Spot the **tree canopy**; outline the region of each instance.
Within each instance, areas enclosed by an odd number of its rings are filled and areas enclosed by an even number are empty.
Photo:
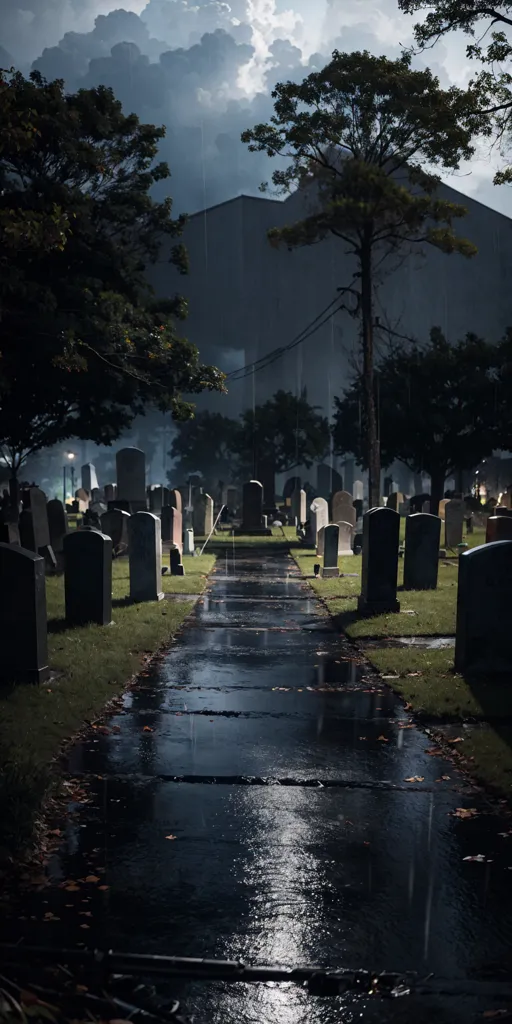
[[[341,305],[360,320],[363,362],[366,462],[369,468],[371,501],[378,501],[380,470],[373,382],[374,369],[373,310],[375,290],[385,271],[394,268],[388,259],[409,252],[411,247],[426,241],[445,252],[473,256],[477,248],[455,232],[454,224],[468,212],[463,206],[438,198],[436,191],[440,181],[436,167],[456,168],[474,153],[473,135],[489,131],[486,117],[481,113],[482,94],[453,87],[444,91],[430,70],[411,70],[411,55],[406,53],[394,61],[365,52],[343,53],[334,50],[331,61],[321,71],[310,74],[301,82],[279,83],[273,92],[274,114],[268,123],[243,132],[242,139],[252,151],[265,151],[270,158],[278,156],[289,161],[288,167],[273,172],[272,181],[279,194],[310,186],[308,194],[315,199],[313,211],[298,222],[269,232],[271,244],[292,247],[313,244],[331,234],[343,241],[343,252],[355,256],[355,269],[351,281],[340,281]]]
[[[456,471],[474,468],[504,441],[507,426],[504,414],[500,424],[496,404],[497,374],[503,355],[501,346],[492,345],[472,334],[455,344],[450,344],[437,327],[430,332],[430,343],[424,347],[392,348],[379,364],[377,372],[377,386],[382,464],[387,468],[396,458],[416,473],[427,472],[432,480],[432,512],[436,513],[438,502],[443,496],[445,479]],[[343,397],[337,398],[333,430],[334,448],[338,454],[352,453],[360,464],[365,465],[364,427],[363,382],[359,376]],[[502,398],[503,413],[510,396],[504,392]]]
[[[200,411],[192,418],[176,424],[176,432],[171,445],[170,455],[176,462],[169,479],[185,481],[188,477],[197,473],[201,475],[206,490],[215,490],[219,480],[232,479],[235,468],[234,443],[239,425],[236,420],[214,412]]]
[[[108,445],[149,403],[180,418],[190,415],[192,407],[181,394],[223,388],[223,374],[201,363],[197,349],[176,332],[175,321],[186,318],[186,305],[180,297],[158,302],[147,281],[147,267],[165,256],[182,274],[187,272],[186,253],[179,240],[186,218],[172,218],[172,201],[154,202],[151,187],[171,174],[166,164],[154,162],[164,129],[140,123],[135,114],[125,115],[111,90],[101,86],[66,95],[63,81],[47,82],[35,71],[28,79],[17,73],[0,72],[0,112],[6,112],[6,125],[0,144],[0,233],[10,241],[8,271],[0,282],[0,448],[14,475],[29,454],[73,436]]]

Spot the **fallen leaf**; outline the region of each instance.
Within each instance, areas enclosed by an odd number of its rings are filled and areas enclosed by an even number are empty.
[[[424,777],[421,777],[418,776],[414,777],[410,777],[405,779],[404,781],[409,783],[416,782],[420,782],[424,781]]]
[[[449,739],[446,741],[450,744],[456,744],[461,742],[465,742],[463,737],[458,737],[453,739]]]
[[[442,754],[442,751],[437,748],[430,748],[425,751],[426,755],[433,756],[438,756]]]
[[[98,891],[106,891],[110,888],[109,887],[108,885],[101,885],[99,886],[98,887]]]
[[[48,834],[51,835],[59,836],[59,838],[62,834],[62,832],[60,829],[56,828],[57,829],[50,830]]]
[[[79,926],[82,930],[89,930],[90,928],[90,926],[84,923]]]
[[[463,858],[463,861],[478,862],[484,862],[486,859],[485,855],[481,854],[476,855],[468,856],[467,856]]]
[[[455,808],[457,809],[450,814],[461,819],[470,818],[477,816],[478,812],[476,808]]]
[[[95,875],[90,875],[85,877],[85,882],[90,883],[96,883],[100,881],[99,877]]]
[[[82,984],[77,984],[75,988],[75,990],[79,993],[85,992],[89,991],[87,986],[86,986]]]
[[[152,732],[153,730],[152,728],[146,725],[146,726],[143,727],[143,731],[148,732]]]
[[[389,739],[382,735],[377,738],[379,742],[380,741],[385,742],[389,742]]]
[[[75,891],[80,891],[80,887],[76,885],[72,884],[70,885],[64,886],[65,890],[68,891],[77,892]]]
[[[407,677],[418,677],[422,675],[424,673],[420,672],[410,672],[412,673],[407,673]]]
[[[168,840],[175,840],[176,838],[176,836],[171,834],[165,837]]]

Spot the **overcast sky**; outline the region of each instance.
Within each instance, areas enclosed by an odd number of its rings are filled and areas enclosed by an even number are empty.
[[[271,114],[270,90],[278,80],[304,77],[310,68],[325,62],[334,47],[344,50],[364,49],[394,58],[411,41],[414,19],[399,13],[396,0],[258,0],[127,0],[122,11],[113,0],[0,0],[0,65],[14,63],[26,72],[35,65],[49,78],[64,77],[69,88],[104,83],[112,86],[127,110],[135,110],[143,120],[168,126],[161,156],[170,163],[175,210],[195,211],[243,192],[257,194],[258,184],[270,175],[267,157],[249,153],[239,140],[240,132]],[[512,191],[508,186],[492,186],[493,171],[504,159],[486,149],[468,166],[444,179],[453,187],[508,215],[512,215]],[[416,66],[428,64],[439,76],[443,85],[465,85],[475,68],[464,56],[468,37],[453,35],[426,53]]]

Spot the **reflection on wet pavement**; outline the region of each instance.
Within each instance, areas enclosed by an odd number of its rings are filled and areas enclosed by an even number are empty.
[[[259,557],[246,554],[234,564],[220,559],[207,593],[172,648],[127,694],[103,731],[93,730],[70,751],[65,772],[87,786],[90,801],[64,823],[63,847],[50,863],[52,886],[37,893],[9,925],[9,942],[19,936],[31,942],[210,957],[287,966],[310,963],[343,968],[429,972],[451,981],[473,980],[489,962],[503,963],[512,939],[510,915],[504,913],[512,862],[512,838],[478,791],[471,789],[454,764],[431,752],[432,743],[414,724],[394,695],[334,631],[286,555]],[[200,1024],[331,1024],[404,1022],[466,1024],[503,1005],[489,995],[415,996],[391,1002],[313,997],[294,986],[184,983],[171,987]],[[462,806],[479,812],[465,820],[453,813]]]

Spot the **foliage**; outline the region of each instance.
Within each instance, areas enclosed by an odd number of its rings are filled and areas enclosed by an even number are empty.
[[[432,512],[442,496],[445,478],[456,471],[473,468],[496,448],[500,439],[496,417],[496,397],[495,368],[501,361],[500,349],[470,334],[456,344],[450,345],[437,327],[431,330],[429,346],[391,349],[378,366],[377,377],[378,403],[380,414],[380,441],[382,465],[389,466],[396,458],[416,473],[424,471],[432,475]],[[365,465],[363,383],[360,375],[342,399],[337,398],[333,432],[335,451],[340,454],[352,453],[361,464]],[[503,406],[507,406],[507,396],[503,391]]]
[[[299,83],[283,82],[273,90],[274,114],[268,124],[259,124],[241,135],[251,151],[265,151],[269,157],[290,160],[287,169],[274,171],[272,180],[279,194],[302,188],[313,202],[312,212],[298,222],[269,232],[271,244],[292,247],[313,244],[331,234],[343,241],[343,252],[354,255],[357,267],[351,281],[340,286],[343,307],[361,320],[366,419],[365,452],[369,468],[372,501],[378,494],[380,472],[373,393],[373,307],[375,287],[384,272],[382,264],[424,241],[446,252],[472,256],[476,247],[455,233],[453,223],[465,215],[465,208],[436,197],[439,177],[434,173],[436,166],[457,168],[461,159],[473,155],[472,135],[489,130],[481,109],[482,93],[456,89],[442,90],[430,70],[412,71],[410,53],[393,61],[364,52],[344,54],[334,50],[331,62]]]
[[[308,403],[305,390],[299,397],[280,389],[273,397],[263,404],[247,410],[242,414],[240,427],[235,438],[234,449],[243,467],[271,465],[276,473],[286,472],[299,465],[308,467],[325,456],[329,449],[329,428],[327,419]]]
[[[491,116],[497,139],[501,141],[505,137],[509,144],[512,130],[512,76],[510,66],[512,55],[512,42],[508,32],[512,24],[512,0],[491,4],[482,0],[398,0],[399,8],[409,15],[423,10],[428,12],[422,22],[414,26],[415,41],[420,49],[429,48],[442,37],[457,29],[474,38],[476,30],[484,27],[481,23],[487,23],[487,28],[482,31],[478,42],[469,44],[466,49],[467,58],[479,61],[485,67],[479,70],[470,84],[475,94],[480,93],[483,105]],[[512,184],[512,168],[508,167],[497,172],[494,178],[494,184]],[[504,30],[488,33],[488,28],[496,25],[504,25]],[[482,47],[481,42],[486,37],[486,45]]]
[[[15,474],[29,454],[72,436],[109,444],[149,402],[180,417],[190,415],[191,406],[182,400],[181,392],[197,393],[206,388],[222,390],[222,374],[214,368],[201,365],[196,348],[175,333],[174,318],[184,319],[187,307],[181,298],[157,302],[146,280],[147,266],[158,259],[163,245],[181,274],[187,271],[186,251],[178,243],[186,218],[172,219],[172,201],[154,202],[150,194],[153,185],[169,176],[167,165],[153,163],[164,129],[140,123],[135,115],[126,116],[111,90],[101,86],[66,96],[63,81],[47,82],[34,71],[28,80],[18,73],[0,73],[0,110],[9,114],[0,149],[0,230],[11,242],[7,274],[1,279],[0,447]]]
[[[192,418],[177,425],[177,430],[171,446],[170,456],[177,461],[169,476],[170,479],[184,481],[191,475],[198,473],[203,477],[203,482],[207,489],[214,490],[220,480],[233,479],[234,447],[234,439],[239,428],[237,421],[218,413],[200,411]]]

